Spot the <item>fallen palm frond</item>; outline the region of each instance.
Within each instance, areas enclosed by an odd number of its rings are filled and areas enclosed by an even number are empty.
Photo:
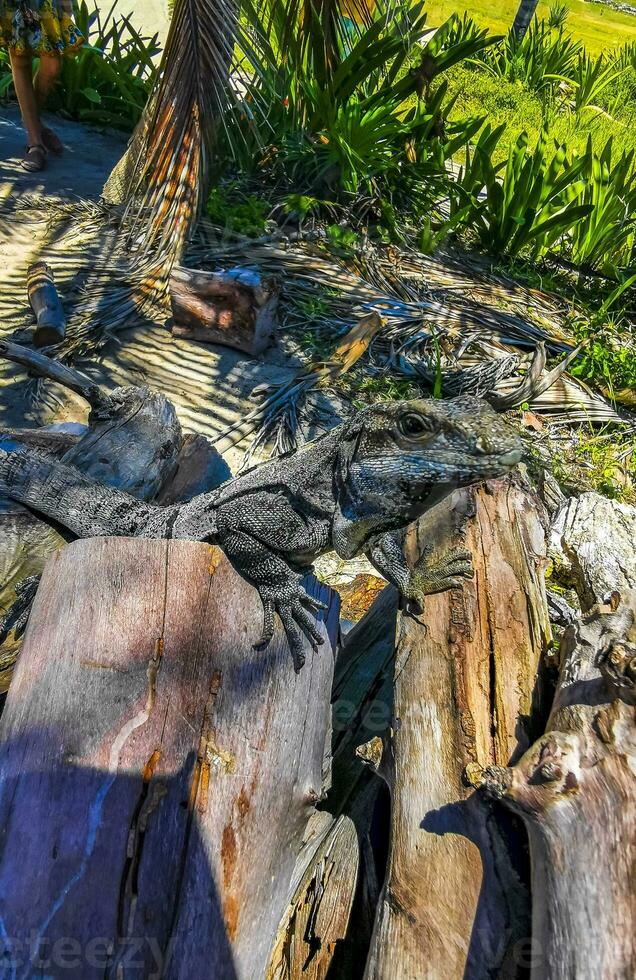
[[[318,313],[312,317],[312,328],[326,343],[341,341],[328,363],[342,362],[343,346],[355,339],[356,356],[347,367],[348,371],[363,356],[367,376],[403,377],[422,387],[424,391],[450,396],[469,392],[487,396],[501,411],[529,402],[551,422],[621,422],[621,418],[607,400],[564,372],[582,350],[559,323],[569,311],[548,295],[521,286],[458,254],[432,258],[390,247],[382,251],[369,247],[347,257],[336,256],[307,242],[290,244],[243,241],[242,260],[281,280],[287,328],[302,329],[304,312],[313,297]],[[257,433],[248,458],[270,441],[278,453],[294,449],[304,400],[308,392],[324,384],[337,386],[346,371],[324,371],[325,361],[310,365],[285,384],[262,387],[255,393],[261,403],[238,424],[224,431],[219,438],[225,446]],[[223,264],[223,245],[211,253],[209,243],[193,247],[190,257],[200,263]],[[566,355],[554,369],[546,368],[546,346],[553,355]],[[230,244],[228,251],[235,263],[236,252]]]
[[[262,400],[262,404],[238,422],[227,428],[219,437],[219,441],[231,446],[256,431],[257,435],[245,456],[244,465],[248,465],[250,461],[266,443],[273,440],[273,453],[279,455],[295,449],[297,439],[299,405],[311,390],[319,386],[328,387],[337,382],[338,378],[347,373],[368,350],[370,344],[383,328],[383,320],[376,312],[361,318],[339,343],[328,361],[313,361],[290,380],[281,384],[259,386],[253,392],[254,398]]]

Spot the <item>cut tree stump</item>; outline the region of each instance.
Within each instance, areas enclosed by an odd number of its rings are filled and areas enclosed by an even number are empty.
[[[172,330],[174,336],[208,343],[225,345],[255,356],[261,353],[274,341],[279,292],[273,282],[262,279],[256,270],[241,268],[220,272],[210,272],[177,267],[172,273],[170,281],[170,293],[174,323]]]
[[[614,592],[610,606],[596,605],[566,631],[561,644],[562,663],[559,683],[546,731],[514,767],[474,768],[472,782],[502,800],[523,816],[531,839],[533,914],[531,961],[532,977],[538,980],[623,980],[636,976],[636,614],[636,591],[621,596]]]
[[[403,614],[399,617],[395,662],[394,722],[383,748],[378,736],[369,744],[368,760],[388,781],[392,796],[391,833],[388,869],[365,975],[368,980],[454,980],[513,975],[530,933],[530,899],[507,845],[518,838],[521,852],[526,839],[521,826],[503,824],[490,804],[466,787],[465,766],[478,760],[515,760],[534,739],[528,721],[537,700],[537,669],[551,639],[543,580],[547,538],[540,501],[514,478],[487,483],[483,489],[460,489],[422,519],[407,541],[413,558],[425,544],[436,556],[462,543],[472,552],[476,576],[462,588],[427,598],[421,620]]]
[[[307,976],[323,977],[347,918],[357,872],[356,841],[342,821],[308,837],[307,828],[321,794],[338,615],[335,594],[315,583],[309,587],[330,606],[322,629],[329,640],[296,676],[281,627],[266,652],[251,648],[263,622],[258,593],[240,578],[219,550],[201,543],[100,538],[78,541],[59,551],[46,565],[0,726],[0,908],[5,968],[13,975],[66,976],[83,980],[142,977],[262,980],[291,901],[312,881],[317,892],[313,928],[320,941],[304,949],[320,966]]]

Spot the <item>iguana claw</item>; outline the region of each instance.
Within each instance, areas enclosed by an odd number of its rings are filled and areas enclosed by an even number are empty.
[[[425,596],[439,593],[454,588],[460,588],[464,580],[474,576],[471,554],[466,549],[458,548],[447,552],[436,560],[431,560],[430,552],[425,551],[412,570],[408,585],[402,589],[402,593],[409,602],[419,607],[416,611],[421,612],[423,608]]]
[[[19,582],[15,589],[16,599],[4,617],[0,619],[0,646],[5,640],[13,630],[15,639],[19,639],[25,631],[31,608],[40,580],[40,575],[32,575]]]
[[[300,671],[305,662],[303,635],[307,638],[314,650],[324,643],[324,638],[311,614],[305,606],[316,612],[327,609],[327,605],[307,594],[300,583],[294,588],[285,590],[294,596],[286,595],[284,601],[269,594],[271,590],[267,589],[260,590],[264,613],[263,632],[259,641],[254,645],[254,649],[262,649],[270,643],[274,634],[275,613],[277,613],[283,626],[290,649],[296,674]]]

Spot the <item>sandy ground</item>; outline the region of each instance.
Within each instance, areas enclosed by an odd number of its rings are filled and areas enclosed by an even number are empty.
[[[106,178],[126,145],[120,134],[96,132],[78,124],[54,118],[49,120],[65,142],[66,152],[62,160],[53,160],[44,174],[28,175],[19,167],[24,141],[16,108],[7,109],[0,120],[0,336],[8,337],[17,329],[33,322],[26,298],[26,269],[36,259],[46,259],[54,269],[61,297],[70,310],[76,297],[72,288],[94,260],[96,253],[109,247],[108,234],[89,239],[47,230],[46,221],[29,219],[15,210],[28,194],[49,199],[98,198]],[[287,379],[295,368],[278,350],[269,351],[263,359],[251,359],[229,349],[174,339],[164,325],[151,324],[123,332],[93,360],[77,365],[107,386],[145,383],[165,393],[175,404],[184,428],[213,438],[228,424],[241,417],[254,405],[248,399],[253,387],[266,381]],[[21,370],[12,365],[0,364],[0,426],[38,425],[55,421],[83,421],[86,416],[86,404],[53,389],[45,404],[33,404],[33,386]],[[233,469],[239,463],[242,453],[231,449],[225,456]]]
[[[116,9],[125,15],[130,15],[132,24],[145,35],[153,36],[156,31],[159,35],[160,41],[165,41],[169,25],[168,6],[167,0],[117,0]],[[107,8],[110,9],[110,3]]]

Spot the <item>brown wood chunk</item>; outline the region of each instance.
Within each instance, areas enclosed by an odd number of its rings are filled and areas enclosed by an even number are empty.
[[[218,272],[210,272],[177,267],[171,275],[170,292],[174,323],[172,329],[173,335],[207,343],[220,344],[243,351],[253,356],[260,354],[273,342],[276,325],[278,291],[273,281],[264,281],[255,270],[241,268]]]
[[[55,285],[53,271],[46,262],[40,261],[29,266],[27,273],[27,289],[29,301],[37,320],[37,326],[33,338],[33,343],[38,347],[52,346],[60,343],[65,339],[66,319]]]

